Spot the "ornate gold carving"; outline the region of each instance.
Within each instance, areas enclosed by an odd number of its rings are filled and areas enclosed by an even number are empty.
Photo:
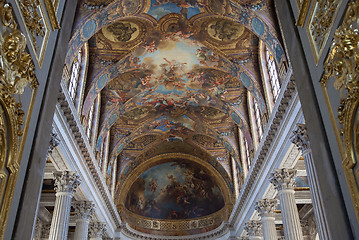
[[[52,0],[44,0],[45,7],[47,11],[50,22],[51,27],[54,32],[55,29],[59,29],[61,28],[58,21],[56,14],[55,8],[53,3]]]
[[[297,26],[304,27],[305,21],[307,17],[309,10],[309,9],[311,2],[310,0],[303,0],[299,2],[298,1],[299,11],[299,15],[296,24]]]
[[[30,120],[38,83],[34,73],[35,67],[29,54],[25,52],[26,44],[25,36],[17,29],[17,25],[14,19],[11,6],[0,0],[0,14],[4,32],[0,37],[0,133],[0,140],[1,144],[0,151],[0,224],[0,239],[3,238],[7,222],[8,216],[17,178],[23,149]],[[32,95],[28,109],[24,128],[22,130],[23,120],[25,113],[22,109],[21,98],[15,96],[22,94],[29,84],[32,89]]]
[[[32,40],[36,49],[37,51],[36,38],[38,36],[44,37],[45,34],[44,25],[41,21],[42,21],[42,18],[38,12],[37,8],[40,4],[39,0],[23,0],[19,2],[21,11],[23,15],[25,22],[26,26],[27,26],[31,34]]]
[[[308,23],[307,22],[306,29],[307,33],[314,57],[316,63],[317,65],[322,54],[332,28],[337,13],[341,4],[342,0],[318,0],[313,4]]]
[[[359,219],[359,191],[358,180],[354,169],[358,167],[357,156],[359,149],[357,141],[359,137],[358,128],[359,85],[359,77],[358,73],[359,65],[359,31],[358,27],[359,9],[359,1],[350,2],[344,18],[343,24],[336,30],[332,47],[324,66],[325,71],[322,77],[321,82],[326,98],[329,111],[332,115],[332,124],[337,135],[337,139],[342,157],[342,163],[351,194],[353,203],[356,213],[357,218]],[[330,106],[329,96],[326,89],[328,82],[333,76],[334,80],[334,88],[340,91],[341,95],[340,105],[338,108],[338,125],[336,121]]]
[[[43,5],[43,3],[38,0],[18,0],[20,1],[15,1],[18,9],[21,13],[21,18],[25,25],[26,31],[29,39],[31,39],[30,44],[39,66],[41,67],[43,62],[44,56],[48,41],[50,33],[50,27],[47,19],[45,16],[46,14]],[[49,13],[49,19],[51,19]]]

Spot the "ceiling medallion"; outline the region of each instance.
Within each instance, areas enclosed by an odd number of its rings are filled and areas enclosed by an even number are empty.
[[[211,37],[218,41],[229,42],[235,41],[239,39],[245,31],[245,28],[241,25],[228,20],[220,19],[212,22],[208,24],[207,31],[210,37]]]
[[[141,29],[140,28],[137,24],[131,21],[120,21],[112,24],[102,29],[102,31],[105,37],[111,41],[121,43],[130,42],[136,39],[140,34]]]

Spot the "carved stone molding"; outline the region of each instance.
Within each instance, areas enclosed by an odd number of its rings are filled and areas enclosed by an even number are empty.
[[[288,169],[282,168],[284,169],[275,169],[273,174],[272,172],[271,176],[270,181],[278,191],[290,189],[292,190],[294,189],[296,185],[295,178],[297,170],[293,169]]]
[[[298,123],[297,125],[297,129],[293,131],[293,135],[291,136],[291,140],[293,144],[295,144],[297,148],[303,152],[309,149],[310,149],[309,136],[308,138],[307,130],[305,124],[302,124]]]
[[[97,238],[102,239],[106,231],[106,224],[101,222],[91,222],[89,226],[89,237],[92,238]]]
[[[54,172],[55,184],[55,190],[58,192],[64,192],[72,194],[80,184],[81,182],[76,172],[66,171],[62,171],[64,172]]]
[[[257,202],[255,208],[261,217],[266,217],[273,216],[274,212],[275,211],[278,204],[278,201],[275,199],[262,199]]]
[[[112,197],[106,189],[107,187],[104,181],[101,180],[102,175],[101,171],[98,167],[97,161],[94,156],[91,152],[89,143],[87,143],[87,138],[85,133],[81,130],[82,126],[80,119],[77,119],[77,111],[74,106],[70,96],[68,94],[66,89],[67,89],[64,82],[61,82],[61,89],[58,98],[59,105],[62,111],[62,113],[66,119],[72,132],[75,141],[76,141],[80,151],[84,160],[91,172],[94,180],[103,198],[107,208],[109,209],[110,213],[114,220],[116,226],[119,226],[121,222],[119,215],[115,206],[114,206]]]
[[[257,220],[249,220],[249,221],[245,223],[244,229],[246,230],[250,237],[251,236],[262,236],[262,225],[261,221]]]
[[[95,209],[95,205],[92,202],[88,201],[80,201],[74,203],[73,206],[77,214],[77,218],[79,219],[83,219],[90,220]]]

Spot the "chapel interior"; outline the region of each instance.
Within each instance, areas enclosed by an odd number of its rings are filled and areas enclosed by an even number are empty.
[[[316,240],[359,239],[359,154],[359,29],[359,0],[47,0],[0,0],[0,239],[59,240],[138,240],[212,239],[227,240]]]

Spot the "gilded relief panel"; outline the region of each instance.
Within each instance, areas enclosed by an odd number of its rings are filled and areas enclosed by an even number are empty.
[[[42,2],[38,0],[29,0],[31,1],[23,0],[15,1],[21,15],[22,20],[24,23],[28,39],[32,50],[36,58],[36,61],[41,69],[42,65],[50,33],[50,25],[47,19],[45,9]],[[55,25],[52,25],[53,29],[57,29],[59,26],[54,22],[52,23]],[[47,6],[48,10],[56,11],[54,9],[49,9],[51,7],[48,2]],[[54,19],[51,21],[56,21]]]
[[[315,61],[317,65],[321,57],[326,44],[339,8],[342,2],[341,0],[329,0],[331,1],[323,0],[318,0],[312,5],[312,9],[309,16],[309,19],[306,26],[307,35],[310,43]]]

